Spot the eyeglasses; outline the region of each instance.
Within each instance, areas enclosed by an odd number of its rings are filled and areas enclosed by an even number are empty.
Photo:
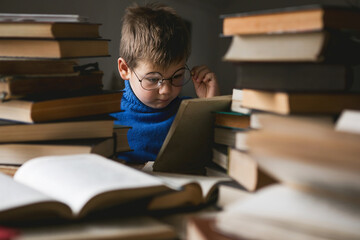
[[[140,79],[137,74],[133,69],[133,71],[135,75],[139,81],[142,88],[149,91],[157,89],[166,81],[164,80],[168,80],[171,85],[176,87],[180,87],[186,85],[184,84],[188,83],[191,78],[191,72],[188,67],[188,66],[185,65],[185,67],[179,69],[169,78],[165,78],[158,72],[153,72],[147,73],[144,77]]]

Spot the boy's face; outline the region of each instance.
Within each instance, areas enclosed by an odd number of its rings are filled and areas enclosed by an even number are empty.
[[[145,75],[149,73],[156,72],[160,73],[165,79],[171,78],[175,72],[185,66],[185,61],[175,64],[171,65],[166,69],[153,65],[147,62],[141,61],[135,69],[130,69],[129,79],[131,87],[138,99],[147,106],[158,109],[165,107],[181,93],[182,87],[176,87],[170,84],[166,79],[159,88],[152,90],[145,90],[141,85],[140,81]]]

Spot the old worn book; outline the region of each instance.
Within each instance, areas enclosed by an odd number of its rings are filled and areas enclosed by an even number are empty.
[[[108,40],[104,39],[66,39],[60,40],[32,39],[7,39],[0,39],[0,43],[2,47],[0,50],[0,57],[11,57],[34,58],[60,59],[65,58],[97,57],[109,55],[108,48]]]
[[[76,74],[52,75],[28,75],[4,76],[0,76],[0,99],[10,99],[23,97],[28,95],[45,94],[51,94],[53,93],[58,94],[60,93],[86,89],[101,90],[103,87],[102,78],[103,74],[102,70],[89,73],[85,74],[74,73]]]
[[[359,63],[360,44],[355,40],[357,37],[348,33],[341,33],[333,31],[318,31],[316,32],[295,33],[277,34],[249,35],[236,35],[232,37],[232,41],[228,49],[223,58],[223,60],[231,62],[306,62],[324,62],[347,63]]]
[[[131,126],[126,126],[122,125],[114,124],[113,129],[113,133],[114,143],[115,153],[125,151],[130,151],[131,149],[130,145],[129,145],[127,136],[128,130],[132,128]]]
[[[360,11],[355,7],[323,5],[313,4],[315,5],[303,5],[272,9],[266,9],[262,10],[231,14],[222,15],[223,23],[223,35],[246,34],[277,33],[296,32],[300,32],[327,29],[326,28],[360,30],[359,24],[355,24],[360,20]]]
[[[64,119],[111,113],[121,111],[120,104],[123,92],[121,91],[104,91],[97,92],[76,92],[65,95],[65,94],[49,96],[40,96],[32,98],[23,98],[0,102],[0,118],[11,120],[31,123],[38,122],[43,122]]]
[[[230,177],[242,185],[246,190],[251,191],[255,191],[266,186],[276,183],[277,181],[272,177],[261,169],[258,165],[255,159],[248,154],[250,153],[234,148],[229,148],[229,155],[227,172]]]
[[[53,156],[66,155],[81,154],[92,153],[100,155],[106,157],[112,157],[115,153],[115,142],[113,137],[109,137],[107,138],[83,139],[72,140],[54,141],[39,142],[25,143],[6,143],[0,144],[0,164],[15,165],[21,165],[31,159],[44,156]]]
[[[226,127],[233,128],[241,128],[245,129],[250,127],[250,114],[246,114],[237,112],[229,111],[216,111],[218,112],[214,112],[215,118],[215,122],[214,122],[216,126]]]
[[[67,121],[63,121],[39,123],[24,123],[4,120],[0,120],[0,130],[2,134],[0,136],[0,143],[21,142],[43,141],[58,140],[80,139],[95,138],[101,138],[112,137],[114,129],[113,118],[97,117],[92,119],[72,119]],[[129,127],[123,126],[119,126],[116,131],[120,134],[125,134],[126,136]]]
[[[177,234],[173,227],[154,218],[146,216],[128,216],[123,218],[97,219],[75,222],[69,222],[54,224],[50,226],[39,225],[33,226],[21,226],[14,230],[15,234],[13,234],[16,240],[33,240],[37,239],[60,240],[101,239],[111,239],[126,240],[130,239],[153,240],[164,240],[177,239]]]
[[[305,113],[312,114],[338,114],[345,109],[353,109],[357,110],[360,109],[360,94],[356,93],[334,93],[302,92],[278,92],[248,89],[243,89],[243,98],[242,107],[281,114]]]
[[[10,22],[86,22],[88,21],[88,17],[79,15],[77,14],[41,14],[35,13],[37,14],[29,13],[0,13],[0,21]]]
[[[38,75],[51,74],[74,74],[75,72],[74,67],[77,66],[77,61],[73,60],[46,60],[24,59],[12,59],[0,58],[0,75],[23,75],[34,74]]]
[[[0,38],[50,38],[54,39],[67,38],[100,38],[99,29],[100,24],[84,22],[40,22],[32,21],[34,22],[26,21],[0,21]]]
[[[341,91],[345,91],[350,89],[354,80],[353,75],[353,69],[349,66],[342,64],[330,64],[298,63],[272,63],[240,63],[235,65],[236,71],[236,75],[235,88],[240,89],[253,89],[277,91]]]
[[[34,220],[38,218],[61,217],[70,219],[77,218],[81,218],[92,212],[98,211],[130,202],[136,200],[150,198],[157,195],[173,191],[171,187],[166,185],[161,179],[95,154],[80,154],[78,155],[50,156],[37,158],[28,161],[17,170],[14,178],[1,174],[0,188],[2,193],[0,204],[0,221],[4,223],[8,223],[12,221],[27,220],[25,219]]]
[[[154,163],[154,171],[172,172],[179,173],[205,173],[205,164],[211,160],[211,147],[213,140],[213,126],[214,120],[212,115],[214,111],[224,111],[230,109],[231,100],[231,96],[227,95],[228,96],[220,96],[209,98],[202,98],[183,100],[162,147]]]
[[[312,240],[327,239],[341,240],[342,239],[359,239],[360,235],[358,229],[360,222],[360,211],[358,202],[353,202],[343,198],[339,198],[307,189],[300,189],[281,184],[277,184],[263,189],[248,198],[235,203],[224,212],[216,216],[216,228],[221,232],[246,239],[277,239],[281,240],[290,239],[308,239]]]

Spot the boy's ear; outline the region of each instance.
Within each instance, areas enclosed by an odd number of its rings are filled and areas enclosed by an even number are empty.
[[[127,64],[125,60],[124,59],[120,57],[119,59],[118,57],[118,70],[120,75],[123,80],[129,80],[131,75],[131,73],[130,69]]]

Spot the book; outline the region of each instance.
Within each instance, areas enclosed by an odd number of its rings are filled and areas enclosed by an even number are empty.
[[[360,237],[358,229],[360,222],[359,206],[356,202],[352,202],[345,199],[308,191],[287,186],[282,184],[277,184],[263,189],[248,198],[235,203],[223,213],[219,214],[216,218],[216,228],[225,234],[229,234],[236,237],[241,237],[245,239],[309,239],[313,240],[317,239],[357,239]]]
[[[354,7],[339,6],[333,5],[324,5],[314,4],[310,5],[301,5],[288,7],[268,9],[231,14],[220,15],[223,20],[223,35],[246,34],[276,33],[297,32],[301,32],[328,29],[344,29],[359,30],[359,26],[355,23],[360,20],[360,14],[358,9]]]
[[[17,121],[25,122],[29,123],[50,121],[95,115],[117,112],[121,110],[120,105],[123,92],[121,91],[106,91],[104,90],[99,92],[81,93],[75,92],[71,94],[58,96],[56,95],[43,97],[33,98],[32,99],[28,98],[16,99],[8,101],[0,102],[0,118]]]
[[[0,136],[0,143],[23,142],[41,141],[60,140],[78,139],[97,138],[103,138],[112,137],[114,130],[114,120],[110,118],[108,119],[103,118],[95,119],[88,118],[90,119],[73,119],[66,121],[48,122],[32,124],[4,120],[0,120],[0,130],[2,134]],[[126,134],[129,128],[124,126],[120,127],[116,131],[122,134]]]
[[[212,160],[211,160],[215,165],[220,167],[220,168],[225,170],[226,169],[228,168],[228,146],[214,143],[213,147],[212,148]]]
[[[160,194],[175,191],[173,188],[165,184],[161,179],[95,154],[80,154],[78,155],[50,156],[37,158],[29,160],[18,169],[13,178],[0,173],[0,188],[3,193],[0,205],[0,221],[9,224],[13,221],[57,218],[74,219],[82,218],[87,215],[137,200],[150,198]]]
[[[227,171],[228,175],[233,179],[242,185],[246,190],[251,192],[256,191],[266,186],[276,183],[277,181],[272,177],[261,169],[258,165],[255,159],[248,154],[250,153],[234,148],[229,148],[228,166]]]
[[[259,131],[250,132],[248,136],[247,142],[251,150],[250,154],[264,171],[282,182],[302,188],[309,188],[323,192],[327,192],[333,195],[340,195],[344,198],[348,198],[357,201],[360,199],[360,189],[358,185],[359,177],[359,166],[358,157],[360,154],[358,146],[360,142],[360,134],[336,131],[333,124],[329,123],[324,119],[310,117],[292,118],[287,118],[283,116],[271,115],[262,117],[263,129]]]
[[[10,22],[87,22],[88,18],[84,16],[81,16],[77,14],[49,14],[27,13],[0,13],[0,21]]]
[[[337,121],[336,122],[335,129],[336,131],[353,133],[360,134],[360,111],[345,109],[340,115]]]
[[[99,219],[95,219],[78,222],[52,224],[51,226],[46,225],[26,226],[17,227],[14,231],[17,234],[14,234],[18,240],[43,239],[61,240],[66,239],[70,240],[89,239],[130,239],[153,240],[155,239],[162,240],[177,239],[177,234],[174,228],[168,224],[162,222],[153,217],[145,216],[128,216],[123,218]]]
[[[54,39],[69,38],[87,38],[89,39],[100,38],[99,30],[100,24],[85,22],[41,22],[33,21],[35,22],[25,21],[0,21],[0,38],[50,38]]]
[[[326,31],[318,32],[295,33],[277,34],[249,35],[237,35],[233,36],[229,47],[223,58],[224,61],[235,62],[316,62],[349,63],[358,63],[360,48],[359,43],[355,41],[357,37],[350,34]]]
[[[28,143],[8,143],[0,144],[0,164],[15,165],[21,165],[29,160],[37,157],[48,156],[70,155],[92,153],[100,155],[106,157],[111,158],[115,153],[114,137],[109,137],[107,138],[85,139],[70,140],[56,141],[36,142]]]
[[[230,109],[231,97],[232,96],[227,95],[208,98],[200,98],[183,100],[167,135],[156,159],[153,166],[154,171],[167,172],[182,173],[205,174],[205,166],[211,159],[211,148],[213,140],[213,127],[214,121],[212,113],[215,111],[224,111]]]
[[[45,94],[50,94],[54,93],[57,94],[65,92],[88,89],[97,90],[101,90],[103,87],[102,79],[103,73],[102,71],[90,72],[92,73],[83,74],[55,75],[46,75],[36,76],[32,75],[16,76],[0,76],[0,99],[7,99],[18,98],[23,97],[28,95]]]
[[[281,114],[305,113],[312,114],[338,114],[345,109],[352,109],[356,110],[360,109],[360,94],[356,93],[328,93],[306,92],[283,92],[277,91],[277,92],[249,89],[243,89],[243,98],[242,105],[243,107],[253,109]]]
[[[241,89],[233,88],[232,93],[232,97],[230,109],[231,111],[240,113],[245,114],[250,114],[251,112],[251,110],[247,108],[242,107],[243,94]]]
[[[17,170],[18,170],[19,166],[20,165],[1,165],[0,163],[0,173],[2,173],[7,175],[13,177]]]
[[[34,74],[38,75],[51,74],[74,74],[75,72],[74,67],[77,66],[77,62],[73,60],[46,60],[24,59],[8,59],[0,58],[0,75],[27,75]]]
[[[3,48],[0,48],[0,57],[5,57],[32,58],[57,59],[70,58],[93,57],[109,56],[108,47],[108,39],[88,39],[84,40],[78,39],[54,40],[38,39],[0,39],[0,44]]]
[[[224,145],[230,147],[235,147],[238,149],[245,150],[249,149],[246,143],[247,133],[248,135],[249,130],[243,129],[232,128],[214,127],[214,143]]]
[[[122,125],[114,124],[113,129],[113,133],[114,143],[115,153],[120,152],[127,151],[131,151],[131,148],[129,144],[127,136],[128,130],[132,128],[131,126],[126,126]]]
[[[252,89],[276,91],[305,91],[327,92],[346,91],[350,89],[353,82],[353,69],[349,66],[342,64],[321,64],[292,62],[284,63],[267,63],[240,63],[235,65],[236,71],[235,89]]]
[[[217,111],[219,112],[214,112],[215,118],[215,125],[217,126],[233,128],[249,128],[250,126],[250,114],[245,114],[236,112],[228,111]]]

